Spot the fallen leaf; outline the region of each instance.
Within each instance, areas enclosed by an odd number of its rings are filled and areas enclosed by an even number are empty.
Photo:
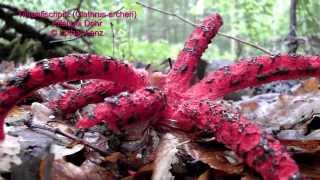
[[[169,133],[167,133],[163,136],[157,151],[156,156],[154,163],[154,169],[153,171],[152,180],[170,180],[174,179],[173,175],[170,172],[171,167],[172,169],[172,164],[176,163],[179,160],[176,156],[178,152],[177,146],[178,148],[179,144],[179,139],[176,135]]]
[[[150,179],[152,174],[153,168],[154,168],[153,163],[149,163],[151,164],[147,164],[139,169],[137,172],[132,175],[122,178],[122,180],[139,180],[146,179],[146,180]]]
[[[297,151],[305,153],[315,153],[320,151],[320,140],[303,140],[299,139],[295,140],[291,140],[279,139],[281,143],[282,144],[286,146],[288,147],[286,148],[292,148]]]
[[[6,135],[6,138],[2,141],[0,143],[0,155],[1,159],[0,164],[0,172],[8,172],[13,166],[21,164],[22,161],[21,160],[19,156],[19,155],[21,148],[19,143],[18,142],[19,138],[8,135]]]
[[[6,118],[6,123],[7,121],[10,125],[23,124],[23,121],[31,119],[30,109],[26,106],[21,107],[17,106],[14,106],[10,111],[8,114],[8,116]]]
[[[184,145],[184,146],[187,153],[196,160],[199,160],[207,164],[212,168],[216,170],[219,170],[229,174],[239,174],[243,172],[243,168],[244,168],[243,164],[239,163],[233,163],[236,165],[231,164],[225,156],[226,156],[225,150],[209,148],[204,148],[194,143],[188,143]]]
[[[62,160],[55,160],[53,164],[51,174],[51,178],[54,180],[92,180],[90,179],[99,180],[114,179],[115,177],[109,172],[103,168],[95,164],[90,161],[85,161],[80,167],[64,161]]]
[[[293,91],[296,94],[301,94],[317,91],[319,90],[319,80],[316,78],[310,78],[306,80],[301,83],[297,89]]]
[[[53,114],[53,110],[52,110],[44,105],[40,103],[36,102],[33,102],[31,106],[31,111],[33,115],[33,119],[32,121],[38,124],[45,124],[49,121],[50,121],[55,117],[51,114]]]
[[[70,148],[67,148],[67,147],[55,144],[52,144],[50,150],[51,153],[55,155],[55,160],[59,159],[63,159],[63,157],[74,154],[80,151],[84,148],[84,145],[80,144],[77,144]]]
[[[244,102],[240,104],[240,105],[242,109],[242,110],[247,111],[253,111],[257,109],[259,105],[258,104],[257,102],[251,101],[249,102]]]
[[[298,164],[299,166],[299,168],[302,174],[303,175],[307,177],[306,179],[320,179],[320,157],[319,153],[315,154],[303,153],[299,153],[301,154],[293,154],[293,157]]]
[[[198,177],[197,180],[210,180],[210,169],[207,170]]]
[[[124,155],[119,152],[115,152],[110,155],[106,157],[105,156],[105,160],[110,162],[115,163],[119,160],[125,157],[124,156]]]
[[[266,94],[257,96],[234,103],[238,105],[243,115],[259,124],[266,130],[270,132],[271,131],[283,129],[291,129],[295,124],[303,123],[307,120],[312,118],[314,114],[320,113],[320,91],[310,93],[298,95],[290,95],[270,94]],[[245,106],[245,104],[257,103],[257,109],[252,108],[250,109]]]

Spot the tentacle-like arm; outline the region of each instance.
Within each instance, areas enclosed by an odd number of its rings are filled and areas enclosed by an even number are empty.
[[[81,108],[89,104],[101,102],[108,96],[112,96],[124,91],[132,92],[142,87],[138,86],[126,86],[126,84],[119,84],[117,85],[113,82],[102,80],[92,80],[86,84],[82,87],[76,90],[71,90],[56,100],[52,101],[48,103],[50,109],[53,109],[57,113],[61,114],[72,113]],[[162,73],[150,73],[143,69],[139,69],[140,73],[145,74],[147,80],[145,83],[140,85],[149,86],[147,85],[161,86],[162,82],[165,77]],[[140,74],[135,75],[139,76]]]
[[[231,92],[248,87],[256,86],[273,81],[280,80],[284,80],[300,78],[313,76],[316,77],[320,77],[320,56],[298,55],[277,55],[275,56],[261,56],[253,58],[249,60],[242,60],[235,64],[221,68],[216,71],[211,73],[205,78],[197,84],[190,88],[186,93],[188,97],[208,97],[212,99],[223,96]]]
[[[82,128],[88,128],[93,126],[101,122],[106,122],[109,126],[111,128],[116,131],[122,127],[136,122],[136,120],[140,121],[149,120],[153,117],[155,117],[161,113],[164,109],[166,104],[166,98],[164,94],[159,89],[152,87],[146,87],[138,90],[132,94],[125,92],[121,93],[117,96],[112,97],[108,97],[104,103],[99,103],[94,109],[91,113],[87,114],[81,119],[77,122],[77,127]]]
[[[86,84],[82,87],[76,90],[71,90],[58,99],[53,101],[48,102],[49,108],[53,109],[56,112],[63,114],[75,112],[76,110],[81,108],[88,104],[102,102],[105,97],[114,95],[119,93],[123,90],[120,86],[116,86],[114,82],[101,80],[92,80]]]
[[[285,147],[281,145],[279,141],[262,131],[259,126],[245,118],[235,111],[232,112],[229,107],[228,110],[223,103],[217,103],[207,99],[204,100],[188,102],[181,105],[177,112],[171,117],[181,123],[188,123],[198,127],[198,128],[214,132],[217,141],[222,143],[227,147],[234,151],[239,157],[243,158],[246,163],[262,175],[264,179],[276,180],[277,179],[295,179],[300,177],[298,167],[286,151]],[[182,124],[180,125],[184,126],[186,125]]]
[[[55,58],[48,60],[43,60],[37,63],[34,67],[18,72],[14,77],[10,78],[0,90],[0,140],[4,139],[4,133],[3,126],[5,117],[12,107],[22,98],[31,92],[40,88],[56,83],[66,81],[82,79],[102,79],[115,82],[117,84],[124,84],[129,87],[142,87],[145,83],[145,76],[138,72],[131,66],[125,63],[117,61],[110,57],[105,57],[94,55],[70,55],[63,58]],[[138,77],[137,74],[141,74]]]
[[[203,53],[207,48],[209,43],[210,43],[212,38],[216,35],[219,29],[222,25],[222,19],[219,14],[214,14],[209,16],[203,21],[201,26],[195,28],[184,45],[184,49],[180,52],[172,70],[169,73],[167,79],[167,88],[182,92],[189,88],[192,78],[196,70],[197,65],[200,58]]]

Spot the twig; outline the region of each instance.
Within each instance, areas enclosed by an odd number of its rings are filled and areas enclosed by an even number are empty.
[[[151,64],[150,63],[146,65],[145,70],[149,70],[151,68]]]
[[[243,44],[245,44],[249,46],[253,47],[269,55],[273,55],[273,53],[266,49],[256,44],[249,42],[246,41],[236,37],[220,32],[218,32],[218,35],[228,38],[232,39],[239,42]]]
[[[81,5],[82,7],[83,0],[81,0],[79,1],[77,7],[73,10],[80,11]],[[76,20],[74,21],[76,22],[80,21],[81,17],[82,16],[78,16]]]
[[[159,64],[162,65],[168,63],[171,70],[172,68],[172,59],[170,58],[168,58],[164,60]]]
[[[76,40],[81,38],[85,35],[87,31],[91,30],[94,26],[89,26],[91,27],[87,28],[85,32],[83,32],[78,36],[73,38],[65,39],[54,40],[49,42],[51,44],[59,43],[63,43]],[[99,19],[100,20],[103,18]]]
[[[25,121],[25,125],[30,128],[33,129],[40,129],[44,130],[57,134],[61,135],[86,146],[98,152],[103,155],[108,155],[109,153],[101,149],[100,148],[90,144],[90,143],[84,140],[79,138],[72,134],[67,133],[62,131],[58,128],[51,128],[46,126],[35,124],[34,124],[30,121]]]
[[[175,17],[179,19],[184,22],[193,26],[198,26],[197,24],[177,14],[170,12],[166,11],[156,8],[146,5],[140,2],[136,2],[137,4],[146,8],[149,9],[159,12],[163,14],[164,14]]]
[[[69,89],[74,90],[78,88],[74,85],[70,84],[66,82],[64,82],[60,84],[61,86],[67,89]]]
[[[199,25],[177,14],[170,12],[166,11],[156,8],[146,5],[140,2],[135,2],[139,5],[148,9],[150,9],[161,13],[167,15],[175,17],[186,23],[195,27],[199,26]],[[231,39],[232,39],[239,42],[255,48],[267,54],[272,55],[273,55],[270,51],[258,45],[241,39],[224,33],[218,32],[218,35]]]
[[[112,35],[112,53],[113,55],[112,56],[114,57],[114,50],[115,46],[114,48],[115,42],[115,36],[113,24],[111,21],[110,23]]]

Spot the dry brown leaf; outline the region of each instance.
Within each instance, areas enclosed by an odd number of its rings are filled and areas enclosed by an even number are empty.
[[[308,93],[316,91],[320,90],[319,89],[319,80],[316,78],[310,78],[302,82],[302,84],[293,92],[296,94],[301,94]]]
[[[224,150],[217,150],[210,148],[211,149],[204,148],[196,144],[192,143],[185,144],[185,148],[188,154],[196,160],[199,160],[209,165],[211,168],[222,171],[229,174],[239,174],[243,172],[243,164],[232,165],[225,157],[225,155]]]
[[[15,106],[9,111],[8,116],[18,116],[22,114],[24,110],[24,109],[18,106]]]
[[[122,180],[134,180],[149,179],[151,178],[152,170],[153,172],[154,167],[153,163],[148,163],[150,164],[147,164],[140,168],[135,174],[122,178]]]
[[[66,162],[62,160],[56,160],[55,162],[54,160],[52,167],[51,176],[53,180],[92,180],[90,179],[99,180],[114,179],[113,175],[112,174],[101,167],[87,160],[79,167],[70,163]]]
[[[124,157],[124,155],[119,152],[115,152],[110,155],[105,157],[105,160],[110,162],[115,163],[120,159],[123,159]]]
[[[11,109],[7,117],[6,118],[6,122],[13,123],[18,122],[22,120],[30,119],[31,118],[30,113],[29,107],[27,106],[19,107],[21,106],[14,106],[12,110]]]
[[[197,180],[210,180],[210,169],[207,170],[198,177]]]
[[[279,139],[282,144],[285,145],[290,148],[294,148],[294,149],[304,153],[315,153],[320,151],[320,140],[289,140]]]
[[[239,106],[241,110],[242,114],[250,119],[255,121],[267,130],[279,130],[285,128],[289,128],[297,124],[305,121],[312,118],[315,113],[320,113],[320,91],[316,91],[318,92],[298,95],[281,95],[277,94],[269,95],[268,94],[256,96],[242,101],[236,102]],[[253,110],[249,110],[246,106],[242,107],[241,104],[247,104],[256,103],[258,104],[257,108]]]
[[[152,180],[167,180],[174,179],[173,175],[170,172],[172,165],[178,161],[176,154],[178,153],[179,139],[177,136],[173,134],[168,133],[163,136],[160,144],[157,151],[156,156],[154,163],[154,168],[152,178]]]
[[[257,102],[252,101],[250,102],[244,102],[240,104],[240,105],[242,109],[242,110],[249,111],[253,111],[257,109],[259,105],[258,104]]]
[[[52,120],[55,117],[51,114],[53,114],[53,110],[52,110],[44,105],[40,103],[36,102],[35,102],[31,104],[31,109],[33,116],[33,121],[39,124],[43,124],[47,123],[47,122]]]
[[[55,159],[57,160],[58,159],[63,159],[63,157],[74,154],[80,151],[84,148],[84,145],[80,144],[77,144],[73,146],[70,148],[63,146],[55,144],[52,144],[50,148],[50,152],[55,155]]]
[[[310,133],[303,138],[306,140],[320,140],[320,129],[316,128],[318,129],[314,130],[310,129],[310,127],[305,127],[306,129],[310,131]]]
[[[138,172],[142,172],[153,171],[154,167],[154,164],[152,163],[148,163],[150,164],[147,164],[142,167],[138,170]]]

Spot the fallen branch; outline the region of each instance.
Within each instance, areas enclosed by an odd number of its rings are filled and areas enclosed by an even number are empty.
[[[84,140],[79,138],[76,136],[75,135],[64,132],[58,128],[53,128],[41,125],[35,124],[30,121],[25,121],[25,125],[30,128],[33,129],[39,129],[51,132],[57,134],[61,135],[70,139],[78,143],[88,147],[92,149],[97,152],[98,152],[103,155],[108,155],[109,153],[107,151],[103,150],[98,147],[95,146]]]

